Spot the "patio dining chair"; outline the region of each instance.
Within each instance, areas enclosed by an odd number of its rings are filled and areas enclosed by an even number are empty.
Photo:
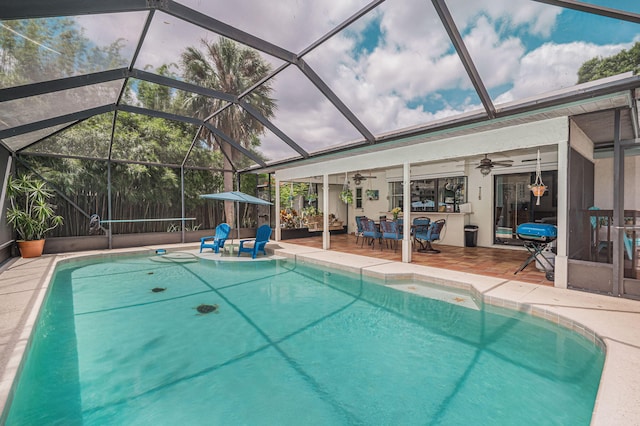
[[[356,239],[356,245],[357,243],[359,238],[361,237],[365,238],[363,236],[363,230],[362,219],[366,219],[366,216],[357,216],[355,217],[357,228],[357,229],[355,233]]]
[[[398,240],[402,240],[402,234],[400,231],[400,227],[398,221],[389,220],[385,220],[380,222],[380,229],[382,236],[382,238],[388,246],[390,240],[394,246],[394,252],[398,251],[397,250]]]
[[[363,227],[363,239],[361,243],[361,248],[363,245],[366,238],[368,244],[372,245],[372,249],[375,248],[375,240],[381,241],[382,234],[380,232],[378,227],[374,221],[367,218],[361,219]]]
[[[445,219],[439,219],[439,220],[432,222],[429,226],[426,232],[416,232],[415,236],[416,242],[417,240],[422,247],[417,252],[433,254],[436,253],[440,253],[440,250],[434,249],[432,246],[432,242],[440,239],[440,236],[445,225],[446,221]]]
[[[420,233],[421,234],[426,234],[428,230],[431,220],[429,217],[417,217],[413,219],[411,231],[411,240],[413,245],[415,242],[416,234]]]

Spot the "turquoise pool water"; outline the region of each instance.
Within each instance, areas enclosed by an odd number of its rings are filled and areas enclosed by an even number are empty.
[[[497,308],[472,309],[397,291],[362,280],[360,276],[318,269],[286,261],[157,263],[150,257],[114,257],[97,261],[68,263],[57,269],[6,419],[6,425],[178,425],[341,425],[531,424],[589,425],[604,358],[602,351],[582,337],[539,319]],[[218,305],[215,312],[200,315],[196,308],[202,304]]]

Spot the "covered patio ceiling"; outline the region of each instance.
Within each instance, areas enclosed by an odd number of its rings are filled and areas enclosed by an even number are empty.
[[[401,1],[397,0],[314,2],[280,1],[274,4],[253,0],[236,0],[232,6],[223,1],[169,0],[106,0],[102,2],[25,0],[0,2],[0,52],[3,58],[0,85],[0,141],[12,153],[61,156],[199,168],[214,168],[191,160],[194,152],[204,148],[202,129],[214,134],[218,145],[228,144],[241,154],[244,162],[233,164],[235,171],[271,171],[291,165],[383,149],[562,116],[570,116],[597,145],[608,146],[613,140],[613,109],[623,109],[621,139],[638,139],[637,90],[640,78],[629,73],[577,85],[577,69],[584,61],[630,49],[640,33],[640,5],[628,1],[520,0],[481,0],[470,5],[464,0]],[[232,93],[190,82],[180,58],[187,48],[202,48],[202,40],[230,39],[259,56],[271,69],[259,82]],[[194,135],[172,159],[130,158],[115,149],[123,115],[143,115],[183,123]],[[70,152],[48,141],[95,116],[109,115],[112,128],[101,149]],[[215,99],[220,107],[201,117],[185,108],[145,106],[138,95],[142,84],[153,89],[170,88],[170,97],[195,98]],[[264,131],[257,146],[249,146],[212,124],[216,116],[228,110],[241,111],[243,119],[260,123]],[[102,62],[65,56],[63,38],[74,31],[88,48],[103,53],[116,48],[119,61]],[[11,53],[15,43],[23,43],[44,64],[55,60],[58,65],[8,78],[20,63]],[[265,116],[247,100],[264,84],[270,86],[276,106],[274,115]]]

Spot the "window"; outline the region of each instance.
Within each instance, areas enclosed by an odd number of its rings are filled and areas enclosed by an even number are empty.
[[[459,212],[459,205],[466,202],[466,176],[431,179],[411,180],[411,212],[440,211]],[[403,197],[402,182],[390,182],[390,209],[397,207],[403,208]]]
[[[402,208],[403,204],[403,199],[402,182],[391,182],[389,189],[389,201],[390,205],[389,207],[389,211],[395,207],[399,207]]]
[[[355,207],[358,208],[362,208],[363,204],[363,198],[362,196],[363,192],[361,187],[357,187],[356,189],[355,198]]]

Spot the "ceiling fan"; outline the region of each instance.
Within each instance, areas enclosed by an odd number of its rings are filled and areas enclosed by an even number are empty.
[[[358,172],[351,177],[356,185],[360,185],[360,183],[368,178],[376,178],[376,176],[364,176]]]
[[[498,166],[504,167],[508,167],[512,166],[513,160],[509,160],[495,161],[489,159],[486,153],[484,157],[476,168],[480,169],[483,176],[488,175],[493,167]]]

